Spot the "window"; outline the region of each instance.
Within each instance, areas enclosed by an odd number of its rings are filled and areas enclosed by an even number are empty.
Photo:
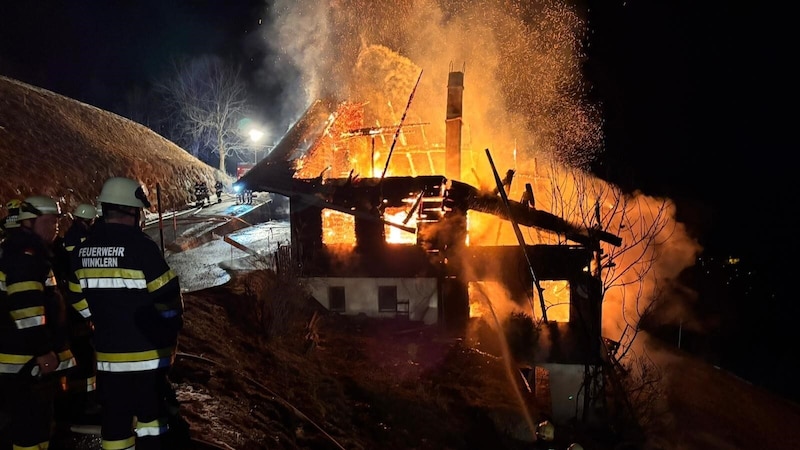
[[[379,289],[378,294],[379,312],[397,312],[397,286],[379,286],[378,289]]]
[[[330,286],[328,292],[329,306],[329,310],[335,312],[345,312],[345,286]]]

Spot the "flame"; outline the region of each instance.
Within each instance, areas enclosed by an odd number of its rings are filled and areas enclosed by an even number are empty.
[[[547,312],[548,321],[568,322],[570,318],[570,286],[568,281],[564,280],[541,280],[540,285],[543,290],[542,294]],[[533,298],[534,310],[534,314],[538,317],[543,317],[541,309],[541,304],[537,295]]]
[[[356,242],[355,235],[355,220],[353,216],[335,210],[325,209],[322,214],[322,240],[324,245],[345,244],[349,244],[354,246]]]
[[[417,240],[416,234],[404,230],[390,225],[385,225],[385,230],[386,242],[400,244],[416,244]],[[406,223],[404,222],[408,216],[408,212],[403,208],[394,208],[388,207],[384,213],[384,219],[389,222],[400,224],[410,227],[416,227],[416,214],[412,214]]]

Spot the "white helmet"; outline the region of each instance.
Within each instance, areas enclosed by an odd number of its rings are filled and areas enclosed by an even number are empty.
[[[6,203],[6,208],[8,211],[6,218],[5,216],[4,226],[6,229],[13,228],[17,228],[21,225],[17,222],[22,201],[18,199],[13,199]]]
[[[73,212],[73,216],[89,220],[96,218],[97,214],[97,209],[93,206],[89,204],[82,203],[77,206]]]
[[[554,439],[555,429],[553,424],[549,421],[546,420],[538,424],[536,432],[537,437],[545,441],[551,441]]]
[[[34,219],[37,217],[48,214],[61,215],[61,210],[57,202],[51,198],[46,196],[33,196],[25,199],[20,206],[20,211],[17,220],[20,221],[28,219]]]
[[[98,202],[140,208],[149,208],[151,205],[141,184],[134,180],[123,177],[112,177],[105,182],[98,198]]]

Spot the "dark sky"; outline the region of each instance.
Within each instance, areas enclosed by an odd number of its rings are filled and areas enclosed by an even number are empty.
[[[633,185],[654,192],[662,192],[679,202],[681,217],[702,231],[706,245],[761,252],[779,242],[793,242],[794,189],[790,181],[795,171],[792,163],[789,118],[791,110],[788,55],[792,53],[780,11],[727,2],[656,1],[596,2],[589,15],[593,32],[587,72],[605,106],[607,146],[602,168],[621,183],[630,178]]]
[[[680,215],[706,246],[720,252],[733,251],[766,253],[762,240],[794,242],[793,207],[794,142],[788,138],[793,106],[788,91],[790,39],[783,39],[782,12],[720,1],[713,2],[642,0],[624,1],[586,0],[590,31],[586,76],[593,86],[592,96],[603,105],[606,139],[605,157],[596,164],[596,173],[620,185],[676,199]],[[0,72],[109,110],[132,85],[144,85],[163,74],[171,57],[209,53],[246,60],[243,45],[268,7],[265,0],[169,0],[107,1],[103,0],[27,1],[4,1],[0,6]]]

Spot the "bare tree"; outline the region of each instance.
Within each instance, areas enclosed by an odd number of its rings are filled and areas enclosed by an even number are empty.
[[[651,197],[638,192],[626,193],[618,187],[578,170],[568,169],[554,163],[533,179],[540,184],[538,191],[549,196],[540,199],[543,208],[589,230],[603,230],[622,237],[622,245],[617,247],[600,242],[591,267],[592,276],[599,281],[603,305],[603,332],[608,341],[609,358],[617,366],[604,376],[618,376],[618,388],[628,411],[640,427],[652,427],[657,421],[661,374],[660,369],[647,354],[641,341],[635,338],[640,334],[642,318],[651,313],[658,302],[662,300],[665,283],[674,280],[680,271],[693,263],[697,247],[674,218],[675,206],[669,199]]]
[[[170,116],[169,121],[172,125],[168,130],[171,139],[183,147],[192,149],[195,156],[199,154],[202,148],[210,148],[211,152],[219,155],[219,170],[225,172],[226,157],[236,152],[248,148],[248,142],[239,124],[249,114],[246,86],[239,76],[239,69],[228,65],[219,58],[205,56],[195,59],[174,63],[173,76],[165,83],[157,86],[157,90],[162,93]]]

